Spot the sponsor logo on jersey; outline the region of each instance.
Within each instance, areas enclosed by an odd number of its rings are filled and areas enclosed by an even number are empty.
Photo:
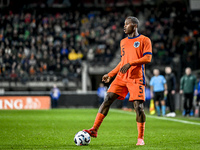
[[[138,48],[140,44],[140,43],[141,42],[137,41],[133,43],[135,44],[133,46],[136,48]]]

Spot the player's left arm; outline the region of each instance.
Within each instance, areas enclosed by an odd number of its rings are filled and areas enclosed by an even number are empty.
[[[146,54],[146,55],[139,59],[135,60],[130,63],[125,64],[120,70],[121,73],[126,73],[128,69],[132,66],[137,66],[149,63],[151,62],[152,56],[151,54]]]
[[[152,58],[152,49],[151,42],[149,38],[147,38],[144,42],[146,43],[144,43],[145,45],[144,50],[143,57],[139,58],[141,59],[133,60],[133,61],[126,64],[120,69],[120,72],[124,74],[125,73],[126,73],[128,69],[132,66],[137,66],[145,64],[150,63]]]

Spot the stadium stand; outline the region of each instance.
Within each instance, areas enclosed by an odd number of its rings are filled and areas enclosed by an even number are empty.
[[[113,1],[109,1],[108,6],[103,5],[99,5],[90,1],[83,1],[73,9],[74,4],[70,1],[41,1],[43,2],[35,1],[29,4],[23,4],[23,9],[17,9],[10,10],[5,7],[0,15],[0,76],[1,86],[7,90],[33,90],[39,87],[43,90],[48,90],[52,86],[53,82],[57,82],[60,87],[64,89],[71,88],[72,91],[80,88],[82,67],[82,61],[87,62],[88,66],[93,68],[94,72],[102,67],[105,68],[108,64],[112,63],[116,55],[120,55],[119,48],[120,41],[124,36],[123,29],[124,19],[129,15],[133,15],[138,17],[140,21],[140,33],[150,37],[153,47],[153,61],[148,67],[150,71],[155,67],[161,67],[161,72],[166,65],[170,66],[174,69],[177,76],[180,77],[185,67],[190,67],[194,70],[200,68],[198,61],[200,58],[200,49],[199,26],[200,16],[198,12],[191,11],[183,1],[175,1],[171,3],[164,1],[157,5],[151,5],[138,0],[136,5],[130,5],[130,1],[119,2]],[[108,7],[113,4],[116,7]],[[97,88],[93,86],[92,89],[94,90]],[[86,5],[83,9],[81,5]],[[88,7],[87,11],[85,7]]]

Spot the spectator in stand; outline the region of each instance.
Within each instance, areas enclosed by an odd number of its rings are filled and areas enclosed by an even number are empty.
[[[167,82],[167,90],[168,88],[167,100],[169,105],[170,113],[169,113],[165,116],[170,117],[174,117],[176,116],[175,109],[175,100],[174,98],[176,86],[176,80],[175,76],[172,72],[172,71],[171,67],[166,67],[165,70],[165,74],[166,72],[165,78]]]
[[[26,72],[22,70],[20,70],[19,79],[20,80],[22,84],[26,84],[26,83],[28,80],[28,76],[27,72]]]
[[[160,103],[161,101],[162,111],[162,115],[165,116],[166,108],[165,104],[164,95],[167,95],[167,86],[166,81],[164,77],[165,76],[159,75],[159,71],[158,69],[154,69],[153,72],[154,76],[152,77],[150,81],[151,97],[154,97],[155,102],[156,106],[156,110],[159,117],[161,115],[160,112]]]
[[[57,60],[59,58],[61,63],[68,56],[69,50],[73,48],[80,51],[83,55],[83,59],[87,58],[91,64],[106,65],[111,61],[115,52],[119,47],[118,43],[124,36],[123,31],[118,27],[125,22],[123,19],[129,13],[138,15],[141,19],[141,25],[140,32],[146,35],[152,39],[153,51],[154,58],[152,61],[151,65],[173,65],[172,59],[176,56],[180,56],[182,66],[188,65],[196,69],[200,67],[198,61],[200,59],[200,55],[198,55],[199,31],[198,22],[200,17],[192,12],[187,12],[187,6],[182,4],[180,0],[179,7],[174,7],[174,3],[161,2],[159,6],[151,6],[147,5],[143,6],[136,6],[137,9],[127,10],[127,7],[122,7],[120,11],[116,10],[103,11],[93,10],[87,13],[81,8],[77,11],[72,12],[60,13],[53,14],[51,8],[49,8],[44,12],[37,9],[33,14],[31,9],[21,10],[18,14],[17,12],[13,13],[5,14],[4,11],[1,13],[0,30],[0,51],[0,62],[4,63],[6,68],[5,72],[11,73],[13,64],[12,59],[15,54],[17,62],[16,65],[21,64],[22,68],[30,75],[29,70],[32,64],[36,68],[40,67],[40,61],[47,64],[46,68],[46,72],[53,71],[56,65],[52,64],[48,65],[49,56],[53,54],[53,59]],[[74,57],[68,61],[73,61],[77,59],[73,53]],[[184,22],[183,28],[180,28],[180,22]],[[24,62],[25,59],[30,60],[30,65],[28,61]],[[29,55],[34,54],[34,59]],[[164,5],[166,9],[162,9]],[[62,64],[60,68],[62,70]]]
[[[68,56],[68,58],[70,61],[74,61],[77,60],[78,56],[74,49],[72,49]]]
[[[100,82],[98,89],[97,88],[97,93],[99,100],[99,104],[100,106],[103,102],[106,94],[107,89],[102,82],[101,84]]]
[[[31,66],[29,70],[29,74],[32,76],[34,76],[36,72],[34,66]]]
[[[187,67],[185,70],[185,75],[183,76],[182,77],[180,81],[180,94],[184,94],[184,107],[183,116],[190,115],[188,116],[192,116],[194,115],[193,108],[193,103],[194,93],[196,96],[198,92],[197,89],[197,80],[195,76],[191,74],[193,73],[192,72],[191,68]],[[189,102],[189,107],[188,105]]]
[[[10,80],[9,85],[11,85],[11,82],[14,81],[16,86],[18,78],[18,77],[14,69],[12,69],[12,71],[10,75]]]
[[[51,98],[51,107],[53,108],[57,108],[58,106],[58,102],[61,94],[60,91],[54,83],[52,90],[51,88],[51,90],[50,94]]]
[[[79,50],[77,54],[77,59],[80,60],[83,58],[83,55],[81,51]]]
[[[66,45],[64,45],[61,50],[61,55],[67,57],[69,53],[68,49],[67,49]]]

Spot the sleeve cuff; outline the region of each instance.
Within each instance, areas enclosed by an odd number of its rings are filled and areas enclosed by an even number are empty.
[[[108,75],[111,79],[113,77],[110,72],[109,74],[108,72]]]
[[[151,52],[146,52],[142,54],[144,55],[142,56],[145,56],[147,54],[153,55],[152,54]]]

